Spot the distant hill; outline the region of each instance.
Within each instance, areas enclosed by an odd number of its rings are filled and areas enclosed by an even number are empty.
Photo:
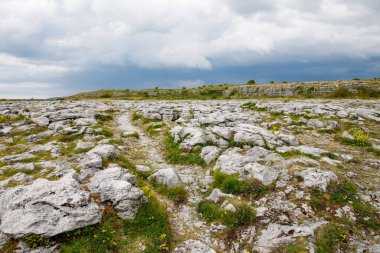
[[[365,79],[341,80],[318,82],[294,82],[290,83],[284,82],[280,83],[260,84],[251,84],[231,85],[227,84],[221,85],[211,85],[194,88],[170,89],[163,89],[159,88],[139,90],[118,90],[114,89],[106,90],[99,90],[79,93],[65,98],[68,100],[93,99],[118,99],[137,100],[160,99],[164,100],[209,99],[235,99],[252,98],[275,97],[316,98],[380,98],[380,78],[373,79]]]

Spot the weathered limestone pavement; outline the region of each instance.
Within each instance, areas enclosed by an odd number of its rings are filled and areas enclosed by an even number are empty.
[[[311,252],[323,252],[327,244],[335,252],[380,252],[380,173],[379,147],[380,143],[380,102],[376,100],[255,100],[244,101],[231,100],[227,101],[65,101],[0,102],[0,248],[15,244],[18,252],[60,252],[63,235],[69,232],[98,224],[111,208],[121,220],[135,219],[141,206],[148,201],[150,193],[165,206],[173,233],[171,252],[288,252],[292,249]],[[167,189],[184,189],[187,200],[176,202]],[[50,238],[51,242],[33,248],[28,241],[29,237]],[[142,251],[148,246],[139,241],[139,248],[132,252]],[[160,250],[167,250],[165,244]]]

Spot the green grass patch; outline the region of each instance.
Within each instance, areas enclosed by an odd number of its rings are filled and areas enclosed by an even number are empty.
[[[199,150],[194,150],[190,152],[183,152],[180,147],[180,143],[178,143],[174,141],[174,137],[169,134],[167,134],[167,135],[164,139],[164,156],[166,160],[173,164],[197,165],[204,167],[206,165],[205,161],[201,158],[199,154]]]
[[[346,205],[351,206],[358,219],[358,223],[367,228],[370,228],[377,231],[380,231],[380,219],[378,211],[375,207],[368,203],[360,199],[357,193],[357,188],[350,180],[346,179],[338,179],[338,180],[330,182],[326,188],[326,192],[322,192],[319,188],[312,188],[311,193],[310,205],[314,208],[318,210],[324,210],[328,207],[340,207]]]
[[[112,121],[114,119],[113,116],[114,115],[108,114],[97,114],[96,113],[95,118],[99,124],[102,124],[108,121]]]
[[[253,223],[256,215],[255,211],[252,207],[245,203],[243,203],[234,206],[237,208],[235,212],[223,210],[215,203],[209,200],[204,200],[198,203],[197,209],[197,213],[198,211],[206,221],[211,222],[218,221],[225,225],[231,229],[235,229],[243,226],[247,226]]]
[[[156,180],[151,180],[151,183],[153,187],[157,192],[166,196],[174,202],[176,203],[174,204],[181,204],[187,202],[188,197],[188,193],[184,187],[183,186],[169,187],[166,185],[160,184],[155,181]]]
[[[102,220],[99,224],[69,232],[63,235],[58,236],[57,241],[62,243],[60,248],[60,252],[64,253],[79,252],[77,253],[114,252],[127,252],[129,241],[124,239],[125,235],[123,229],[123,221],[112,211],[106,211],[103,216]]]
[[[316,253],[334,253],[343,250],[343,252],[346,252],[348,246],[347,241],[349,231],[347,227],[338,224],[332,223],[323,226],[318,229],[316,237]]]
[[[144,130],[149,136],[155,136],[160,132],[159,129],[161,129],[166,126],[165,123],[158,123],[156,124],[151,124],[147,126]]]
[[[223,192],[233,194],[241,195],[256,198],[263,196],[267,192],[268,192],[270,188],[269,186],[265,186],[259,181],[255,179],[241,180],[238,175],[229,175],[221,173],[220,170],[216,170],[213,174],[214,179],[213,184],[213,188],[219,188]]]
[[[133,242],[141,241],[146,247],[145,252],[154,253],[169,252],[171,248],[172,244],[172,232],[168,216],[166,212],[166,207],[161,204],[160,202],[151,196],[148,198],[148,202],[142,203],[137,214],[136,218],[132,220],[124,220],[124,231],[127,236],[127,240]]]
[[[248,109],[258,111],[267,111],[267,108],[261,107],[257,107],[257,104],[253,102],[248,102],[243,104],[242,103],[241,108],[246,109]]]
[[[369,135],[362,130],[363,129],[356,128],[352,128],[348,130],[349,134],[353,136],[354,138],[355,139],[342,138],[342,141],[347,144],[354,145],[360,147],[368,147],[372,146],[372,145],[369,140]]]

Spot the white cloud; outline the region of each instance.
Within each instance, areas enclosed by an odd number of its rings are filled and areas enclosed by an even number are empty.
[[[63,87],[59,84],[46,83],[30,82],[6,83],[0,82],[0,99],[4,98],[9,99],[28,99],[32,98],[39,99],[44,98],[55,97],[57,94],[68,95],[70,94],[70,91]]]
[[[106,0],[0,0],[0,79],[4,82],[23,81],[37,81],[102,64],[114,66],[122,66],[135,65],[142,68],[157,69],[169,68],[180,69],[201,69],[208,70],[221,65],[246,65],[254,63],[271,62],[306,61],[344,56],[364,58],[380,56],[380,24],[378,20],[379,0],[318,0],[312,1],[290,0],[151,0],[115,0],[111,2]]]
[[[180,87],[192,88],[199,87],[205,85],[205,82],[202,80],[198,79],[196,80],[185,80],[177,81],[176,84],[179,88]]]

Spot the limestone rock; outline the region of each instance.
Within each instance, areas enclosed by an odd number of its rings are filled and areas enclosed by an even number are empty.
[[[206,244],[200,241],[196,240],[187,240],[174,249],[174,252],[177,253],[216,253],[216,251],[211,248]]]
[[[215,146],[207,146],[202,149],[200,156],[205,160],[206,164],[209,164],[218,157],[221,151],[221,149]]]
[[[168,168],[164,169],[161,169],[156,172],[147,178],[150,180],[154,179],[157,183],[169,186],[170,187],[174,187],[181,186],[182,184],[181,180],[176,171],[172,168]]]
[[[106,169],[101,171],[96,172],[93,178],[92,177],[88,186],[91,192],[96,193],[100,193],[100,201],[105,203],[110,202],[117,212],[118,216],[122,218],[134,218],[136,214],[141,203],[145,200],[143,191],[134,186],[136,183],[136,177],[130,174],[130,172],[126,169],[124,169],[117,165],[113,164]]]
[[[327,171],[315,168],[309,168],[307,169],[302,171],[298,173],[303,179],[303,186],[308,188],[311,187],[317,187],[325,191],[328,184],[331,180],[337,180],[337,176],[332,172],[331,171]]]
[[[14,238],[18,238],[33,234],[49,237],[62,233],[98,223],[101,219],[101,209],[92,201],[88,192],[82,190],[77,180],[77,175],[72,173],[66,175],[57,181],[49,181],[45,179],[38,179],[30,185],[17,187],[6,190],[0,197],[0,215],[1,219],[0,230],[4,233]]]

